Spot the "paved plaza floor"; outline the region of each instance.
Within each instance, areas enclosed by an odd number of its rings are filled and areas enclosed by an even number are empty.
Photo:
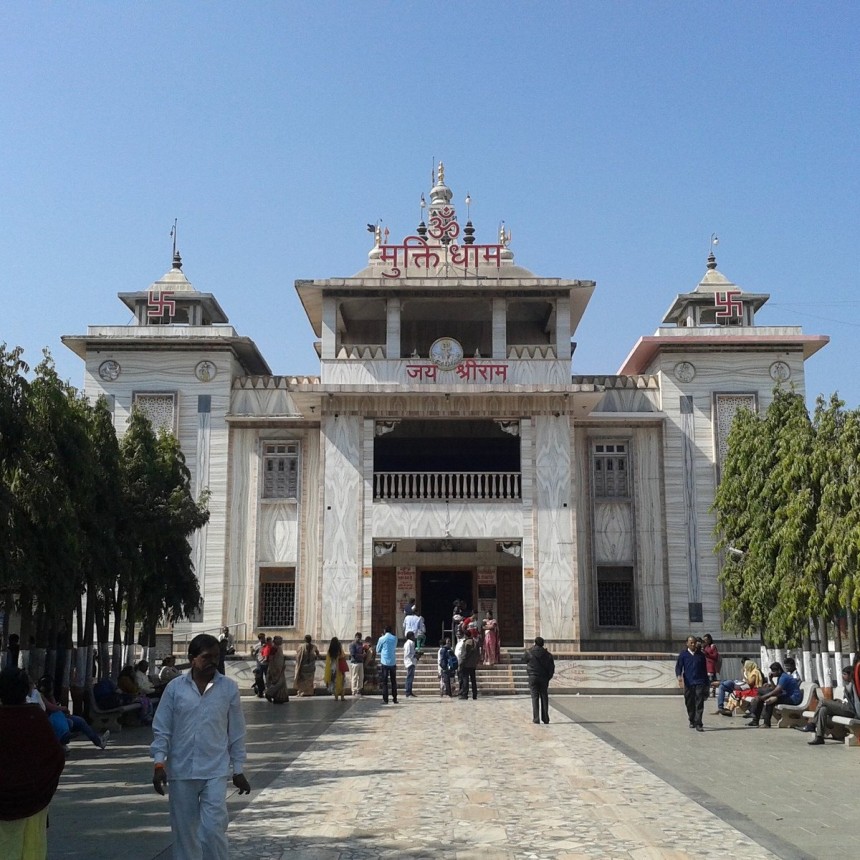
[[[377,697],[339,703],[328,698],[296,699],[278,707],[256,699],[243,699],[248,725],[250,798],[231,795],[231,858],[342,860],[389,858],[519,858],[555,860],[578,858],[823,858],[837,855],[860,840],[860,825],[853,793],[860,773],[860,751],[830,741],[824,747],[807,747],[808,736],[792,730],[750,729],[742,719],[706,715],[705,733],[689,731],[681,696],[607,697],[552,696],[550,725],[533,725],[529,699],[522,697],[489,697],[466,701],[422,697],[384,706]],[[171,853],[166,799],[152,792],[148,746],[152,732],[144,727],[124,730],[104,752],[76,740],[50,812],[49,857],[95,860],[169,860]]]

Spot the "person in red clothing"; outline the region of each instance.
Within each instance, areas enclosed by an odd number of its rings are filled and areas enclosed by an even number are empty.
[[[716,698],[719,679],[719,674],[721,667],[721,657],[711,635],[706,633],[703,638],[703,650],[706,660],[706,666],[711,694]]]
[[[8,667],[0,673],[0,775],[0,857],[47,857],[46,827],[48,806],[56,790],[65,762],[64,753],[45,712],[39,706],[25,702],[31,685],[27,673],[15,667]]]

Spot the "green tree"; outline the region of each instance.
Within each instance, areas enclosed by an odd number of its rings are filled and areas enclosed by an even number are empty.
[[[847,614],[850,651],[857,651],[856,615],[860,598],[860,412],[844,412],[844,403],[834,394],[827,403],[819,397],[815,411],[816,443],[814,462],[815,477],[820,487],[820,498],[816,525],[811,538],[809,566],[805,586],[811,592],[813,614],[825,621],[833,622],[837,631],[842,610]]]
[[[201,598],[192,560],[189,538],[209,520],[205,499],[194,501],[190,485],[190,475],[177,440],[171,434],[163,433],[156,438],[148,421],[139,411],[133,411],[129,427],[121,443],[123,482],[130,533],[133,537],[133,553],[124,569],[126,573],[122,583],[127,612],[126,644],[133,642],[134,625],[143,624],[143,639],[151,645],[160,618],[170,622],[191,615],[199,608]]]
[[[15,494],[27,431],[29,402],[28,396],[29,388],[25,375],[29,369],[23,360],[21,348],[7,349],[5,344],[0,344],[0,612],[7,614],[14,606],[14,596],[18,589],[20,581],[18,566],[20,552],[15,535],[14,516],[16,511]]]
[[[775,463],[766,481],[765,492],[772,502],[773,516],[772,529],[775,546],[774,582],[777,590],[776,599],[767,617],[766,634],[769,643],[797,647],[808,637],[810,615],[814,612],[814,588],[809,587],[810,540],[815,529],[818,513],[820,490],[813,468],[815,433],[803,398],[796,393],[778,390],[766,414],[765,423],[770,425],[770,437],[775,440]]]
[[[767,644],[808,646],[811,624],[816,627],[820,643],[828,640],[828,624],[833,624],[838,640],[840,615],[847,610],[853,645],[856,649],[856,614],[860,597],[860,414],[844,412],[844,405],[835,394],[826,402],[819,396],[812,421],[800,395],[779,389],[763,417],[744,412],[736,417],[729,438],[729,452],[715,499],[720,549],[732,548],[721,571],[727,628],[746,635],[757,630]]]
[[[46,352],[29,386],[26,433],[13,485],[14,501],[12,513],[13,539],[17,553],[18,600],[21,617],[22,646],[33,633],[38,648],[55,645],[58,631],[66,629],[82,585],[80,574],[80,532],[77,503],[82,485],[88,481],[88,475],[80,468],[88,443],[86,429],[78,413],[71,407],[72,391],[57,377],[50,354]],[[42,671],[38,664],[33,672]]]
[[[778,589],[775,574],[777,548],[771,526],[774,516],[774,501],[766,491],[768,479],[776,464],[776,441],[773,437],[773,423],[743,408],[735,417],[728,438],[728,454],[722,467],[721,478],[715,497],[716,528],[720,538],[716,548],[727,553],[720,577],[724,590],[723,608],[726,628],[743,635],[764,635],[770,611],[775,602]]]

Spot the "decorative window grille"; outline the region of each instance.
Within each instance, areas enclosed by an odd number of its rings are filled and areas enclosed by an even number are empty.
[[[633,573],[633,568],[626,566],[598,566],[597,575],[598,627],[635,627],[635,607]]]
[[[135,393],[133,406],[148,418],[153,429],[156,434],[163,429],[171,433],[176,434],[176,393]]]
[[[277,498],[296,499],[298,495],[298,443],[265,443],[263,461],[263,498]]]
[[[296,587],[294,569],[265,569],[260,571],[259,620],[259,627],[271,627],[282,628],[295,626]]]
[[[713,407],[714,411],[715,442],[717,463],[718,468],[721,468],[728,453],[728,437],[732,423],[738,411],[745,408],[754,413],[757,411],[757,396],[753,393],[747,394],[715,394]]]
[[[593,446],[592,461],[594,497],[629,497],[628,462],[627,443],[598,443]]]

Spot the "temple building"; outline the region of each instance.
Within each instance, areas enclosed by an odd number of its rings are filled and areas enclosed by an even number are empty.
[[[216,298],[187,281],[177,252],[171,271],[148,288],[118,295],[135,316],[127,326],[97,326],[63,340],[85,363],[85,395],[107,397],[120,435],[134,407],[178,436],[197,491],[210,490],[210,523],[195,537],[194,558],[204,600],[200,615],[184,629],[198,631],[231,624],[242,639],[261,629],[291,640],[381,633],[415,599],[426,620],[431,645],[449,628],[455,598],[499,618],[503,646],[520,646],[539,633],[559,652],[665,653],[692,632],[724,639],[712,505],[731,421],[738,408],[766,409],[776,383],[804,392],[804,361],[829,341],[791,326],[758,326],[755,317],[769,295],[746,291],[722,275],[712,252],[700,283],[674,297],[656,333],[640,338],[616,373],[572,376],[573,338],[597,285],[592,280],[543,277],[516,263],[504,225],[482,245],[470,220],[461,225],[440,164],[423,221],[399,243],[389,242],[389,231],[375,225],[367,265],[353,276],[297,281],[295,286],[316,341],[320,376],[274,375],[253,341],[236,333]]]

